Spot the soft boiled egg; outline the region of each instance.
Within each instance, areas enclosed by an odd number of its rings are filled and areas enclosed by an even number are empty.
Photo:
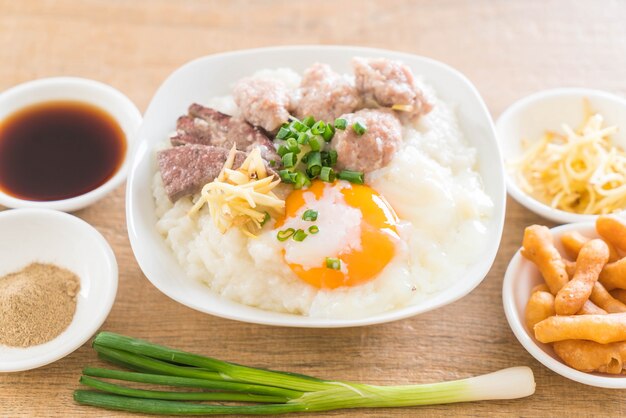
[[[297,241],[294,235],[284,241],[283,256],[285,262],[300,279],[316,287],[332,289],[343,286],[355,286],[374,279],[393,258],[399,238],[397,230],[398,219],[394,211],[384,198],[371,188],[365,185],[358,185],[343,181],[328,183],[317,180],[313,182],[309,188],[293,191],[286,199],[285,216],[275,224],[279,235],[284,231],[300,231],[299,240],[306,233],[306,238]]]

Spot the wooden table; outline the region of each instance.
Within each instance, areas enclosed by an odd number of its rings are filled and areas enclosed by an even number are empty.
[[[526,2],[454,1],[418,2],[397,0],[374,2],[324,0],[306,1],[173,1],[162,0],[22,1],[0,0],[0,90],[30,79],[60,75],[75,75],[101,80],[123,91],[143,110],[160,83],[174,69],[193,58],[221,51],[282,44],[352,44],[394,49],[429,56],[448,63],[465,73],[481,92],[494,116],[515,100],[535,90],[560,86],[585,86],[626,94],[626,2],[596,2],[591,0]],[[196,312],[164,296],[146,280],[135,261],[126,234],[123,186],[99,203],[75,214],[93,224],[112,244],[120,266],[120,282],[117,300],[103,328],[238,362],[342,379],[382,384],[437,381],[466,377],[518,364],[532,367],[537,381],[537,394],[527,399],[407,409],[346,411],[327,414],[331,416],[381,416],[448,415],[471,416],[626,415],[623,392],[589,387],[566,380],[543,367],[521,347],[506,324],[501,301],[501,281],[509,259],[519,245],[524,226],[544,221],[509,199],[502,246],[492,270],[480,286],[461,301],[418,317],[383,325],[350,329],[320,330],[276,328],[229,321]],[[66,358],[39,370],[0,375],[0,416],[115,416],[107,411],[78,406],[71,400],[82,366],[100,364],[87,344]]]

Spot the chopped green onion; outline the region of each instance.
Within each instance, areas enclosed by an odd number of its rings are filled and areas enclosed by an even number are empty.
[[[278,132],[276,136],[276,139],[285,139],[290,136],[291,132],[289,128],[287,126],[283,125]]]
[[[264,226],[270,219],[271,218],[268,212],[266,211],[263,219],[260,223],[261,226]]]
[[[298,143],[302,145],[304,145],[308,143],[309,141],[309,134],[306,132],[301,132],[303,133],[299,133],[297,140]]]
[[[300,229],[298,229],[293,235],[293,240],[296,241],[300,242],[304,240],[308,235],[304,230]]]
[[[285,168],[289,168],[294,166],[297,162],[297,158],[296,154],[292,152],[289,152],[283,156],[282,159],[283,165]]]
[[[302,219],[306,221],[316,221],[318,216],[318,212],[314,210],[310,209],[307,209],[302,216]]]
[[[334,129],[331,124],[327,124],[323,133],[322,132],[322,136],[326,142],[328,142],[333,138],[334,134]]]
[[[285,241],[295,233],[295,229],[293,228],[286,228],[288,229],[278,231],[277,235],[277,239],[282,242],[283,241]]]
[[[283,169],[278,172],[280,178],[283,183],[291,184],[295,183],[296,177],[296,173],[294,173],[286,169]]]
[[[330,269],[336,270],[340,270],[341,268],[341,260],[337,258],[326,257],[326,267]]]
[[[336,150],[333,149],[333,150],[328,151],[328,154],[330,162],[329,166],[331,166],[331,167],[336,165],[338,155]]]
[[[347,126],[347,120],[343,118],[339,118],[335,119],[334,125],[336,129],[345,130]]]
[[[314,225],[313,225],[309,227],[308,230],[310,234],[316,234],[320,231],[319,230],[318,226]]]
[[[297,120],[295,120],[290,123],[290,125],[291,129],[298,132],[304,132],[308,130],[309,128],[308,126]]]
[[[312,151],[307,154],[307,173],[311,178],[315,178],[320,174],[322,166],[321,159],[321,155],[319,151]]]
[[[310,180],[306,174],[300,171],[299,171],[295,173],[291,173],[295,175],[294,184],[294,189],[300,189],[304,187],[308,187],[311,183]]]
[[[269,160],[268,162],[269,166],[273,168],[274,167],[276,166],[276,161],[274,160]]]
[[[362,122],[356,121],[352,126],[353,129],[355,133],[359,136],[364,135],[362,134],[366,133],[367,129],[366,125],[361,123]]]
[[[309,128],[313,126],[315,122],[315,120],[312,116],[308,116],[302,120],[302,123],[309,127]]]
[[[315,135],[320,135],[324,132],[326,127],[326,123],[324,121],[320,120],[321,121],[318,121],[310,128],[312,133]]]
[[[308,142],[309,146],[310,146],[312,151],[320,151],[322,147],[322,137],[318,135],[311,137]]]
[[[348,181],[355,184],[363,184],[364,182],[364,173],[362,172],[346,170],[343,170],[336,175],[339,179]]]
[[[286,143],[286,145],[289,151],[294,153],[297,154],[300,152],[300,148],[298,143],[296,139],[292,138],[289,138]]]
[[[336,176],[334,170],[330,167],[321,167],[320,175],[319,176],[322,181],[327,182],[334,182]]]
[[[282,144],[278,147],[277,151],[278,155],[282,157],[286,154],[290,152],[287,146],[286,146]]]

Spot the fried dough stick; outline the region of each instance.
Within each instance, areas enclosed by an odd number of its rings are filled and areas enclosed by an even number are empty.
[[[609,252],[607,245],[601,239],[594,239],[584,244],[577,258],[575,273],[571,281],[567,283],[560,289],[555,298],[555,309],[557,314],[562,315],[573,315],[581,309],[590,296],[601,271],[608,260]]]
[[[553,346],[555,352],[567,365],[575,369],[585,372],[600,372],[614,374],[621,374],[626,360],[626,341],[617,342],[608,344],[601,344],[593,341],[577,340],[556,341]]]
[[[528,329],[532,330],[535,324],[536,324],[551,316],[555,315],[554,302],[554,296],[549,291],[546,285],[539,285],[534,288],[530,298],[526,306],[525,315],[525,321]]]
[[[626,290],[624,289],[615,289],[610,291],[611,296],[623,303],[626,304]]]
[[[612,290],[616,288],[626,289],[626,257],[615,262],[607,264],[602,271],[600,275],[599,280],[605,287],[608,290]]]
[[[626,220],[614,215],[602,215],[597,218],[596,223],[596,231],[607,241],[623,252],[626,252]]]
[[[555,248],[552,235],[546,226],[532,225],[525,229],[521,253],[526,258],[532,262],[537,266],[552,294],[556,295],[559,291],[568,281],[569,277],[567,274],[563,260],[557,249]]]
[[[594,286],[589,299],[596,305],[604,310],[609,313],[617,313],[626,312],[626,304],[612,296],[601,283],[597,282],[594,285]]]
[[[617,314],[597,315],[588,315],[552,316],[540,322],[534,326],[535,337],[540,342],[545,343],[573,339],[578,339],[594,341],[603,344],[622,341],[626,341],[626,313],[615,313]]]
[[[566,253],[569,258],[576,259],[580,251],[584,244],[591,240],[591,238],[584,236],[580,232],[576,231],[569,231],[571,232],[564,233],[561,237],[561,242]],[[613,245],[605,241],[609,249],[609,262],[619,261],[620,257],[617,251]]]

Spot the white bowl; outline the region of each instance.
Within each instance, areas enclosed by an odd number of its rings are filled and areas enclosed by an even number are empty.
[[[536,141],[542,138],[546,130],[561,131],[561,124],[566,123],[573,127],[579,126],[584,119],[583,99],[588,99],[593,110],[604,116],[606,125],[619,125],[619,131],[612,136],[614,143],[626,150],[626,99],[603,91],[579,88],[560,88],[537,92],[518,101],[505,110],[496,122],[497,133],[505,163],[505,174],[507,189],[510,195],[518,202],[530,210],[550,220],[560,223],[582,222],[595,220],[598,215],[582,215],[556,209],[533,198],[520,188],[510,170],[506,167],[506,163],[520,157],[523,153],[521,140]]]
[[[36,201],[20,199],[0,191],[0,205],[12,208],[42,208],[66,211],[73,211],[81,209],[95,202],[117,187],[125,180],[130,163],[134,138],[142,120],[141,114],[130,99],[117,90],[110,86],[93,80],[71,77],[59,77],[39,79],[18,85],[5,91],[0,94],[0,121],[15,112],[30,105],[47,101],[64,100],[78,101],[94,105],[109,113],[117,122],[123,131],[127,142],[126,153],[122,164],[115,174],[107,181],[100,186],[84,194],[67,199],[52,201]]]
[[[204,57],[191,62],[176,70],[160,87],[148,108],[140,131],[136,154],[131,169],[127,186],[127,221],[130,240],[136,259],[148,279],[160,290],[173,299],[191,308],[214,315],[247,322],[294,327],[342,327],[375,324],[409,317],[450,303],[466,295],[482,281],[493,263],[502,233],[506,196],[501,159],[490,114],[475,87],[459,72],[439,62],[423,57],[384,50],[352,47],[322,46],[294,46],[241,51]],[[157,171],[155,149],[175,128],[176,119],[194,102],[202,103],[212,96],[229,94],[234,82],[263,68],[291,67],[300,72],[317,61],[326,62],[339,72],[351,72],[350,60],[354,55],[383,57],[402,60],[436,89],[441,99],[457,105],[457,115],[468,142],[478,150],[479,168],[486,191],[494,203],[493,217],[488,226],[489,245],[478,260],[450,287],[422,303],[360,319],[322,319],[267,311],[233,302],[212,292],[204,285],[188,278],[156,228],[155,204],[151,190],[152,179]]]
[[[61,212],[43,209],[14,209],[0,212],[0,228],[2,239],[0,243],[0,254],[4,254],[0,268],[0,276],[17,271],[33,262],[51,263],[68,269],[79,276],[81,288],[77,298],[77,307],[73,320],[66,330],[52,340],[43,344],[25,348],[9,347],[0,345],[0,372],[11,372],[33,369],[53,362],[69,354],[81,346],[95,333],[105,320],[112,306],[116,295],[118,279],[118,268],[114,254],[105,239],[96,229],[77,217]]]
[[[587,373],[576,370],[564,364],[555,353],[551,345],[541,343],[534,338],[534,332],[526,327],[524,318],[526,305],[530,297],[531,288],[544,282],[535,264],[524,258],[518,250],[513,257],[507,269],[503,283],[502,295],[505,314],[511,328],[517,338],[524,348],[543,365],[555,372],[569,379],[588,385],[606,388],[615,388],[626,389],[626,377],[599,373]],[[565,253],[559,239],[565,233],[571,231],[578,231],[588,237],[598,238],[594,222],[585,222],[560,226],[550,229],[555,239],[555,245],[561,253]]]

